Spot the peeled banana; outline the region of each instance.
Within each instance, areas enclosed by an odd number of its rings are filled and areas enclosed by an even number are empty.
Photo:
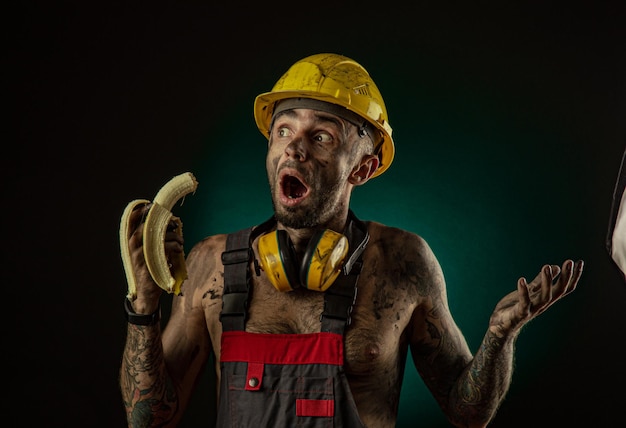
[[[184,253],[179,253],[168,261],[164,248],[165,236],[169,224],[172,220],[177,224],[176,233],[182,236],[182,221],[173,215],[171,210],[179,200],[197,189],[198,182],[192,173],[187,172],[174,177],[159,190],[154,199],[144,222],[143,239],[143,251],[147,267],[156,284],[168,293],[180,294],[181,286],[187,276]],[[120,243],[122,259],[128,285],[128,292],[127,296],[132,302],[136,297],[136,279],[133,271],[128,243],[132,230],[130,230],[130,216],[132,212],[138,205],[150,203],[147,199],[137,199],[130,202],[126,207],[122,215],[120,226]]]

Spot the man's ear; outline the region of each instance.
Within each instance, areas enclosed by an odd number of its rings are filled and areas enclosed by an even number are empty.
[[[364,155],[361,161],[353,171],[349,178],[349,182],[354,185],[360,185],[366,183],[379,166],[379,159],[376,155],[370,154],[372,155]]]

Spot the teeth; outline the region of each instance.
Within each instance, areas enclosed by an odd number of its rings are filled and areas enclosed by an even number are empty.
[[[174,217],[171,211],[175,204],[186,195],[195,191],[198,183],[192,173],[187,172],[174,177],[161,188],[155,197],[144,224],[143,239],[143,248],[146,264],[151,275],[158,286],[169,293],[179,294],[183,282],[187,277],[184,252],[180,253],[168,261],[164,248],[165,236],[169,224],[173,220],[177,225],[175,232],[182,237],[182,222],[178,217]],[[130,214],[137,205],[151,202],[144,199],[139,199],[129,203],[123,213],[120,228],[120,243],[123,262],[128,284],[128,298],[132,300],[136,299],[136,281],[133,270],[128,245],[130,234],[129,226]]]
[[[299,198],[303,196],[304,192],[303,193],[304,185],[297,178],[293,177],[288,177],[284,182],[284,194],[290,199],[295,199]]]

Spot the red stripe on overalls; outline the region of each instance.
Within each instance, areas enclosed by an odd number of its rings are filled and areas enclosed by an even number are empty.
[[[324,332],[311,334],[270,334],[252,333],[240,331],[227,331],[222,333],[221,342],[221,354],[220,361],[225,362],[251,362],[269,364],[316,364],[343,365],[344,361],[343,344],[343,336],[335,333]]]

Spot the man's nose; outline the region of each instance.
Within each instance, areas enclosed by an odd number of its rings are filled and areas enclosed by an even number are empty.
[[[299,161],[305,161],[307,157],[306,143],[303,136],[297,136],[286,146],[285,151],[288,157],[292,158]]]

